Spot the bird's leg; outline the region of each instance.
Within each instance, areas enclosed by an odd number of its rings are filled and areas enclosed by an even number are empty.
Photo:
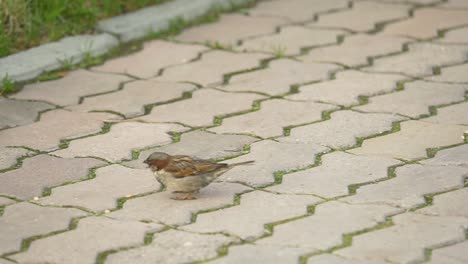
[[[176,195],[174,195],[170,198],[172,199],[177,200],[191,200],[198,199],[194,196],[199,192],[174,192],[172,193]]]

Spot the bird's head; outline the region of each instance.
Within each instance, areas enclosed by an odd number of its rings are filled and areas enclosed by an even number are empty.
[[[154,171],[163,169],[169,162],[171,158],[171,156],[165,153],[161,152],[155,152],[148,156],[148,158],[143,162],[147,164],[148,164],[151,169],[154,170]]]

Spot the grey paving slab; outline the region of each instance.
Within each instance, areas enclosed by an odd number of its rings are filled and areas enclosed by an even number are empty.
[[[14,54],[0,59],[0,78],[4,78],[6,75],[13,80],[18,81],[25,81],[36,77],[42,73],[62,67],[64,61],[69,62],[76,63],[80,61],[88,54],[93,56],[100,55],[107,52],[112,48],[118,45],[118,40],[110,34],[100,34],[96,35],[80,35],[62,38],[60,41],[50,43],[33,48],[26,51]]]
[[[176,263],[185,263],[207,259],[216,257],[218,254],[217,249],[226,244],[236,241],[234,238],[218,234],[203,235],[203,234],[190,233],[177,230],[168,230],[170,231],[155,234],[153,238],[153,242],[149,245],[131,250],[119,252],[108,257],[106,263],[165,263],[169,264]]]
[[[113,73],[128,74],[142,78],[149,78],[158,75],[159,72],[166,67],[186,63],[197,58],[200,52],[207,50],[206,47],[198,45],[190,45],[178,43],[173,43],[160,40],[154,40],[143,44],[142,50],[126,56],[113,59],[106,62],[102,65],[91,68],[95,71]]]
[[[259,70],[236,75],[231,77],[228,84],[219,87],[220,89],[228,91],[252,91],[264,93],[271,95],[277,95],[286,93],[290,91],[291,85],[323,80],[328,79],[331,73],[342,68],[336,65],[324,63],[303,62],[287,59],[281,59],[277,60],[274,60],[269,63],[267,68]]]
[[[421,161],[421,163],[431,165],[439,165],[443,166],[447,165],[462,166],[468,166],[468,144],[463,145],[451,148],[441,150],[436,153],[435,157],[427,160]]]
[[[356,2],[351,9],[341,11],[322,15],[319,17],[318,21],[310,24],[309,25],[324,27],[339,28],[345,28],[350,30],[363,32],[373,30],[377,28],[377,24],[383,22],[406,18],[409,16],[408,12],[412,6],[392,3],[393,4],[370,2]]]
[[[180,225],[190,223],[192,215],[200,211],[209,210],[220,208],[233,204],[234,194],[241,193],[251,189],[244,185],[233,183],[219,183],[215,182],[202,189],[200,194],[196,200],[177,201],[170,198],[170,193],[166,192],[157,193],[129,200],[124,204],[122,209],[106,215],[109,217],[126,221],[132,220],[139,221],[143,220],[148,221],[159,222],[171,225]]]
[[[468,83],[468,76],[466,73],[468,70],[468,64],[461,64],[463,65],[458,65],[447,67],[445,67],[441,68],[441,74],[432,76],[426,78],[427,80],[436,81],[447,82],[451,82]]]
[[[444,107],[437,108],[437,114],[428,118],[426,118],[423,120],[430,122],[442,124],[466,125],[468,125],[468,115],[465,113],[468,113],[468,102],[463,102],[465,103],[456,104]]]
[[[0,264],[14,264],[14,262],[1,258],[0,259]]]
[[[326,104],[311,102],[306,102],[292,101],[280,99],[262,101],[260,110],[241,115],[230,117],[223,119],[221,126],[215,127],[208,130],[218,133],[236,133],[253,134],[265,138],[282,136],[284,132],[285,127],[303,124],[321,120],[323,111],[336,109],[338,107]],[[302,115],[305,111],[309,115]]]
[[[278,0],[273,1],[268,1],[262,2],[258,4],[248,12],[255,16],[265,16],[282,17],[295,22],[301,22],[305,21],[312,20],[316,14],[329,11],[340,9],[346,9],[348,6],[348,2],[344,0],[318,0],[313,2],[306,0],[294,0],[286,2]]]
[[[141,117],[138,119],[149,122],[176,122],[193,127],[206,126],[211,126],[215,120],[215,117],[243,111],[249,111],[252,107],[253,101],[264,98],[264,96],[255,94],[239,93],[230,93],[209,89],[201,89],[192,93],[192,98],[189,100],[184,100],[170,104],[161,105],[153,108],[150,114]]]
[[[0,206],[4,206],[15,203],[15,200],[9,199],[10,198],[0,197]]]
[[[142,170],[132,169],[117,165],[112,165],[96,170],[96,178],[89,180],[54,188],[51,195],[40,199],[36,202],[45,205],[74,206],[82,207],[96,212],[113,209],[117,207],[117,200],[124,197],[128,198],[133,196],[158,190],[160,185],[150,170]]]
[[[22,148],[14,148],[0,147],[0,170],[9,168],[14,165],[17,164],[17,159],[23,156],[25,156],[31,153],[27,150]]]
[[[413,213],[406,213],[392,217],[395,225],[391,227],[378,230],[354,237],[352,246],[341,250],[335,251],[336,254],[350,258],[357,259],[378,260],[382,261],[387,260],[399,263],[408,263],[424,260],[424,249],[450,242],[465,240],[465,236],[462,226],[467,224],[466,218],[443,217],[426,216]]]
[[[334,201],[317,205],[313,215],[294,221],[280,225],[275,226],[273,235],[264,239],[257,241],[256,244],[265,245],[273,245],[285,247],[310,248],[312,251],[325,250],[343,244],[343,235],[371,228],[376,225],[385,221],[387,216],[401,212],[402,210],[394,207],[383,205],[350,205]]]
[[[334,112],[330,115],[332,119],[312,124],[298,127],[292,129],[290,135],[286,137],[279,138],[280,142],[303,143],[311,143],[338,149],[349,148],[357,144],[358,138],[368,137],[392,130],[392,123],[397,121],[404,120],[402,117],[390,114],[380,114],[378,113],[366,114],[348,110]]]
[[[468,172],[468,168],[453,166],[426,166],[414,164],[396,168],[396,178],[391,179],[377,184],[363,186],[358,189],[356,195],[341,199],[353,203],[383,203],[408,209],[425,204],[424,195],[434,193],[441,192],[463,187],[463,179]]]
[[[316,155],[327,151],[329,149],[313,144],[298,144],[278,142],[270,140],[265,140],[252,144],[249,154],[240,156],[227,162],[231,163],[252,160],[256,162],[248,166],[239,166],[232,169],[220,177],[221,181],[243,182],[252,186],[263,186],[275,182],[274,173],[278,171],[284,171],[303,168],[314,164]]]
[[[51,81],[39,82],[26,85],[21,91],[11,96],[12,98],[28,100],[39,100],[62,106],[79,104],[81,98],[85,96],[118,90],[120,83],[131,80],[129,77],[123,76],[100,73],[96,73],[81,69],[71,72],[61,79]]]
[[[41,196],[45,188],[56,186],[64,183],[87,178],[90,168],[105,164],[98,160],[89,158],[71,159],[63,159],[43,154],[25,159],[22,164],[21,168],[5,172],[0,176],[0,194],[12,196],[22,199],[30,199],[36,196]]]
[[[415,77],[433,75],[433,67],[463,62],[468,58],[468,47],[461,45],[443,45],[432,43],[422,43],[412,43],[408,45],[408,51],[400,54],[375,59],[373,65],[362,69],[374,72],[400,73]]]
[[[182,98],[184,92],[188,92],[192,91],[196,88],[193,84],[182,83],[160,82],[152,80],[141,80],[128,83],[124,85],[122,90],[112,93],[91,97],[85,98],[82,104],[70,107],[68,108],[77,111],[110,111],[117,112],[124,115],[128,118],[144,114],[145,112],[144,106],[152,104],[161,103],[168,101]]]
[[[137,160],[126,162],[125,165],[137,168],[147,168],[148,165],[142,162],[152,153],[156,151],[163,152],[173,155],[179,155],[181,154],[188,155],[204,159],[219,159],[237,155],[242,153],[244,146],[248,145],[259,139],[253,137],[242,135],[220,135],[198,130],[182,134],[180,142],[175,143],[159,147],[152,148],[141,152]]]
[[[344,258],[344,257],[331,254],[321,254],[312,257],[308,259],[308,264],[383,264],[387,263],[386,261],[370,260],[361,259],[359,260]]]
[[[358,156],[342,152],[335,152],[322,156],[322,165],[306,170],[284,175],[281,184],[267,188],[267,190],[291,194],[313,194],[322,197],[331,198],[349,194],[348,187],[349,185],[379,180],[388,177],[388,167],[402,163],[400,161],[385,157],[363,156]]]
[[[449,263],[460,264],[464,263],[468,261],[468,255],[465,253],[468,252],[468,242],[465,241],[452,245],[433,250],[431,256],[431,260],[427,263],[432,264],[438,264]]]
[[[463,188],[461,189],[449,192],[434,196],[432,205],[418,210],[416,212],[425,214],[430,215],[441,216],[468,217],[468,208],[464,207],[465,202],[468,197],[468,188]]]
[[[74,218],[87,215],[84,212],[76,209],[68,208],[51,208],[43,207],[24,202],[11,205],[6,207],[4,212],[0,219],[0,229],[2,236],[0,236],[0,254],[10,253],[21,249],[22,240],[30,237],[47,234],[54,231],[64,230],[68,229],[70,221]]]
[[[445,32],[443,37],[439,39],[437,39],[437,42],[446,43],[460,43],[460,44],[464,43],[464,44],[468,43],[468,27],[465,27],[467,26],[459,28],[453,29],[447,32]]]
[[[406,82],[404,90],[398,92],[377,96],[370,98],[368,104],[356,107],[353,109],[369,112],[377,112],[396,113],[411,117],[416,118],[422,115],[426,115],[430,114],[429,107],[463,101],[466,87],[464,85],[454,84],[447,84],[418,81],[407,83]]]
[[[227,15],[222,15],[217,23],[202,25],[198,27],[191,28],[182,32],[181,34],[175,37],[176,40],[186,42],[190,42],[207,43],[213,45],[218,44],[227,47],[232,47],[237,45],[240,40],[251,37],[264,34],[274,33],[277,27],[288,22],[284,19],[272,17],[254,17],[241,14],[225,14]]]
[[[139,245],[143,244],[145,233],[159,230],[163,227],[159,224],[135,222],[124,222],[112,220],[104,217],[88,217],[80,221],[77,228],[73,230],[38,240],[32,243],[28,251],[11,256],[11,258],[21,263],[29,263],[33,262],[46,263],[80,263],[95,263],[98,253],[108,250],[117,249],[123,247]]]
[[[362,155],[382,155],[409,160],[425,158],[427,155],[426,149],[431,148],[454,145],[454,144],[463,143],[463,135],[468,127],[464,126],[437,124],[421,121],[412,120],[400,123],[401,130],[397,132],[383,136],[365,140],[359,148],[350,150],[351,153]]]
[[[286,247],[282,247],[267,245],[244,244],[242,245],[229,247],[229,253],[228,255],[213,261],[210,263],[223,264],[250,263],[296,263],[298,259],[301,255],[310,252],[306,249],[302,248]]]
[[[468,22],[468,10],[459,9],[457,10],[452,10],[433,8],[424,8],[415,10],[413,16],[409,19],[390,24],[384,29],[383,34],[406,36],[416,38],[424,39],[434,37],[436,37],[438,30],[445,29],[465,24]]]
[[[311,50],[304,56],[299,58],[306,61],[320,61],[340,63],[351,67],[354,66],[366,65],[368,62],[368,58],[371,58],[375,56],[388,54],[401,51],[403,44],[409,41],[409,39],[401,37],[378,34],[373,35],[363,34],[356,34],[354,35],[345,36],[343,42],[337,45],[315,48]]]
[[[53,152],[53,154],[64,158],[81,157],[99,157],[111,161],[119,161],[125,159],[131,159],[132,156],[131,151],[146,147],[168,144],[172,142],[171,136],[167,132],[181,132],[188,129],[179,125],[171,124],[151,124],[136,122],[125,122],[113,125],[108,133],[80,139],[71,142],[68,148]]]
[[[199,60],[189,63],[172,67],[165,69],[162,75],[157,79],[163,81],[180,81],[193,82],[203,86],[219,85],[223,80],[223,76],[226,74],[241,71],[251,70],[260,66],[260,61],[269,57],[263,54],[242,54],[218,50],[214,50],[203,54]]]
[[[277,54],[286,55],[295,55],[300,53],[302,48],[310,47],[328,44],[333,44],[337,42],[337,37],[344,34],[346,32],[339,30],[334,30],[316,29],[299,26],[283,26],[278,33],[270,35],[261,36],[243,41],[242,44],[235,50],[254,52],[261,52],[279,55]]]
[[[4,98],[0,98],[0,129],[2,129],[24,125],[30,124],[38,119],[40,112],[45,110],[54,108],[55,107],[47,103],[39,102],[32,102],[28,101],[12,100]]]
[[[249,239],[260,236],[265,233],[264,225],[266,224],[300,216],[306,214],[306,206],[314,204],[322,200],[315,197],[307,196],[285,195],[278,195],[261,191],[255,191],[241,195],[241,200],[240,205],[198,215],[195,223],[182,227],[182,229],[197,232],[225,232],[236,235],[244,239]],[[255,216],[250,213],[255,211]]]
[[[405,79],[405,77],[394,74],[382,74],[368,73],[352,70],[337,72],[335,79],[318,83],[315,83],[299,87],[300,91],[299,93],[287,96],[287,98],[297,100],[303,100],[318,101],[347,106],[359,103],[359,96],[371,96],[395,90],[397,86],[397,82]]]
[[[66,111],[58,108],[57,110],[49,111],[41,115],[40,121],[22,126],[0,131],[0,146],[23,146],[39,150],[47,151],[57,149],[61,140],[74,138],[100,132],[104,124],[104,120],[119,118],[113,114],[101,113],[82,113]]]

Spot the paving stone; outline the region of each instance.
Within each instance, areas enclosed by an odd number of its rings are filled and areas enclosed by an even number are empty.
[[[463,27],[461,28],[457,28],[444,33],[444,34],[443,38],[439,39],[437,39],[437,42],[444,43],[457,43],[464,44],[468,43],[468,27]]]
[[[463,133],[467,130],[468,126],[459,126],[453,125],[437,124],[421,121],[412,120],[400,123],[401,131],[387,135],[365,140],[361,147],[351,150],[351,153],[362,155],[384,155],[396,158],[400,158],[408,160],[424,158],[427,156],[426,149],[436,147],[452,145],[463,142]]]
[[[0,264],[13,264],[15,263],[8,260],[1,258],[0,259]]]
[[[270,187],[267,190],[291,194],[313,194],[328,198],[344,195],[348,195],[348,186],[355,184],[373,181],[388,177],[388,167],[402,163],[398,161],[390,158],[371,156],[358,156],[342,152],[334,152],[323,156],[321,165],[310,169],[289,174],[284,175],[281,184]]]
[[[228,255],[210,262],[210,263],[221,264],[253,263],[296,263],[299,257],[304,254],[309,253],[305,248],[282,247],[266,245],[243,244],[239,246],[233,246],[229,247],[229,251]]]
[[[461,64],[463,65],[458,65],[447,67],[445,67],[441,68],[441,74],[432,76],[425,78],[428,80],[434,81],[451,82],[455,82],[468,83],[468,75],[465,74],[468,70],[468,64]]]
[[[464,240],[465,236],[463,226],[468,224],[468,219],[449,217],[436,217],[421,215],[413,213],[406,213],[393,217],[394,226],[362,234],[354,237],[352,246],[333,252],[336,254],[355,259],[361,259],[387,261],[395,263],[406,263],[419,262],[424,260],[424,249],[451,242]]]
[[[327,151],[329,149],[313,144],[295,144],[285,143],[268,140],[252,143],[249,154],[243,155],[228,161],[231,163],[253,160],[256,162],[248,166],[237,166],[224,174],[219,178],[223,181],[243,182],[252,186],[263,186],[274,182],[274,173],[278,171],[285,171],[307,167],[314,164],[316,155]]]
[[[355,31],[370,31],[376,29],[378,23],[400,19],[408,17],[409,5],[402,5],[393,3],[391,4],[371,2],[355,2],[352,8],[347,10],[321,15],[317,22],[310,23],[309,25],[325,27],[340,28],[346,28]]]
[[[76,206],[82,207],[96,212],[117,207],[117,199],[124,197],[129,197],[158,190],[161,186],[154,177],[153,173],[149,170],[140,170],[132,169],[117,165],[112,165],[96,170],[96,178],[89,180],[52,189],[52,194],[39,200],[38,202],[45,205]]]
[[[230,93],[209,89],[201,89],[194,92],[191,99],[158,106],[152,109],[150,114],[140,117],[139,119],[149,122],[178,122],[192,127],[205,126],[209,126],[213,125],[215,117],[237,112],[246,111],[252,108],[253,101],[264,98],[265,97],[255,94]]]
[[[184,31],[179,35],[174,38],[179,41],[218,44],[229,47],[236,46],[239,40],[263,34],[274,33],[277,27],[286,22],[284,19],[271,17],[255,17],[238,14],[228,14],[220,17],[219,21],[215,23],[202,25],[197,27],[190,28]]]
[[[251,189],[243,185],[235,183],[221,183],[215,182],[202,189],[197,199],[193,200],[179,201],[170,199],[170,193],[166,192],[161,192],[128,200],[124,204],[122,209],[113,212],[107,215],[108,217],[125,220],[148,221],[159,222],[171,225],[180,225],[190,223],[192,215],[200,211],[210,210],[227,206],[233,204],[234,195],[238,193],[244,192]]]
[[[468,188],[464,188],[449,192],[434,196],[432,205],[421,209],[417,210],[417,212],[430,215],[439,216],[468,217],[468,209],[465,205],[468,198]]]
[[[193,82],[203,86],[218,84],[222,83],[224,74],[247,70],[259,67],[260,61],[267,58],[267,55],[259,54],[241,54],[218,50],[214,50],[203,54],[203,55],[199,60],[189,63],[165,69],[162,75],[156,80],[163,81],[182,81]]]
[[[340,63],[350,67],[364,65],[368,64],[368,58],[400,51],[402,50],[402,45],[409,40],[402,37],[389,36],[378,34],[375,35],[358,34],[346,36],[340,45],[315,48],[311,50],[304,56],[299,58],[305,61],[311,61],[315,62],[320,61]]]
[[[445,29],[468,23],[468,10],[454,10],[430,8],[415,9],[413,16],[409,19],[390,24],[385,27],[383,34],[406,36],[423,39],[434,37],[436,37],[439,30]]]
[[[13,80],[18,81],[25,81],[36,77],[42,73],[63,67],[62,61],[67,61],[73,63],[78,63],[88,54],[94,56],[100,55],[108,51],[119,44],[116,38],[109,34],[105,34],[93,35],[79,35],[62,38],[60,41],[48,43],[40,46],[32,48],[26,51],[17,53],[0,59],[0,80],[7,75]]]
[[[241,154],[244,146],[252,143],[258,139],[249,136],[239,135],[220,135],[198,130],[182,134],[180,142],[150,149],[140,152],[139,159],[125,163],[126,166],[130,166],[136,168],[147,168],[147,164],[142,162],[152,153],[156,151],[163,152],[173,155],[188,155],[204,159],[220,159]]]
[[[108,257],[106,263],[164,263],[168,264],[175,263],[190,263],[216,257],[218,255],[217,250],[220,246],[236,241],[231,237],[226,236],[219,234],[214,234],[206,235],[191,233],[175,230],[168,230],[170,231],[155,234],[153,238],[153,242],[149,245],[131,250],[119,252]]]
[[[3,197],[0,197],[0,206],[4,206],[15,203],[15,201],[11,199]]]
[[[337,43],[337,37],[345,33],[344,31],[338,30],[315,29],[299,26],[285,26],[280,28],[280,32],[275,34],[262,36],[246,40],[236,49],[243,51],[250,51],[286,55],[292,55],[299,54],[303,48],[328,44],[333,44]]]
[[[74,218],[86,215],[84,212],[76,209],[68,208],[50,208],[38,206],[29,203],[24,202],[11,205],[6,207],[4,212],[0,219],[0,231],[2,235],[0,237],[0,254],[17,251],[21,249],[22,240],[28,238],[35,236],[47,234],[54,231],[64,230],[68,229],[70,221]]]
[[[380,223],[385,222],[385,217],[402,211],[401,210],[390,206],[382,205],[348,205],[340,202],[332,201],[317,206],[313,215],[283,224],[274,227],[274,232],[272,236],[260,240],[255,243],[265,245],[273,245],[287,247],[308,248],[312,251],[325,250],[343,244],[343,235],[371,228]]]
[[[468,125],[468,115],[465,113],[468,113],[468,102],[456,104],[444,107],[437,108],[437,114],[428,118],[423,119],[426,121],[442,124],[467,125]]]
[[[335,79],[328,81],[301,86],[299,93],[288,96],[287,98],[297,100],[312,100],[347,106],[359,103],[359,96],[369,96],[392,91],[396,88],[396,82],[404,80],[406,78],[399,75],[366,73],[353,70],[338,72]]]
[[[451,148],[441,150],[437,152],[434,158],[429,159],[421,161],[421,163],[431,165],[437,165],[444,166],[448,165],[459,166],[468,166],[468,144],[463,145]]]
[[[115,124],[108,133],[76,140],[71,142],[68,148],[54,152],[52,154],[67,158],[76,157],[87,157],[85,156],[99,157],[111,161],[118,161],[124,159],[132,159],[131,151],[137,149],[151,146],[168,144],[172,142],[171,136],[167,132],[181,132],[187,129],[179,125],[171,124],[149,124],[137,122],[127,122]]]
[[[356,195],[341,199],[353,203],[383,203],[408,209],[425,204],[424,195],[434,193],[446,191],[456,188],[463,187],[463,179],[468,172],[468,168],[453,166],[424,166],[415,164],[396,168],[396,178],[376,184],[361,186],[357,191]]]
[[[312,257],[308,259],[308,264],[385,264],[389,262],[381,261],[366,260],[364,259],[360,260],[356,260],[344,258],[340,256],[338,256],[331,254],[321,254]]]
[[[0,97],[0,129],[2,129],[24,125],[30,124],[35,121],[38,117],[40,112],[48,109],[52,109],[54,107],[46,103],[40,102],[23,101],[15,100],[11,100],[4,98]]]
[[[150,104],[159,103],[179,98],[182,98],[183,93],[194,90],[196,88],[193,84],[181,83],[159,82],[152,80],[142,80],[125,84],[124,88],[117,92],[86,98],[82,104],[71,107],[72,110],[85,111],[94,111],[98,110],[105,111],[112,111],[120,113],[128,117],[132,117],[144,114],[144,106]]]
[[[447,263],[458,264],[462,264],[468,262],[468,255],[465,253],[468,252],[468,242],[467,241],[459,243],[453,245],[433,250],[431,256],[431,261],[427,262],[429,264],[442,264]]]
[[[253,134],[265,138],[279,136],[283,134],[284,127],[298,125],[321,120],[322,116],[322,112],[329,110],[336,109],[336,107],[330,105],[312,102],[305,102],[291,101],[280,99],[275,99],[271,100],[268,100],[261,103],[261,109],[257,111],[241,115],[231,117],[223,119],[221,126],[215,127],[208,130],[218,133],[238,133]],[[306,115],[302,114],[304,113],[309,113]]]
[[[256,16],[272,16],[283,17],[295,22],[300,22],[310,20],[312,20],[316,14],[328,11],[339,9],[344,9],[348,7],[348,2],[344,0],[317,0],[312,2],[308,0],[294,0],[285,2],[278,0],[273,1],[267,1],[258,3],[255,7],[249,10],[249,14]]]
[[[0,170],[1,170],[9,168],[14,165],[17,164],[17,159],[23,156],[30,154],[31,153],[27,150],[22,148],[12,148],[0,147]]]
[[[117,117],[114,115],[103,113],[80,113],[67,111],[59,109],[57,110],[49,111],[41,115],[41,120],[31,124],[0,131],[0,146],[24,146],[45,151],[57,149],[61,140],[74,138],[100,132],[102,129],[103,121]]]
[[[74,264],[95,263],[98,253],[108,250],[143,244],[145,233],[159,230],[163,227],[159,224],[135,222],[125,222],[117,221],[102,217],[91,217],[80,220],[76,229],[56,235],[41,239],[33,242],[28,251],[11,256],[11,258],[22,263],[67,263]]]
[[[89,158],[71,159],[64,159],[53,157],[48,155],[42,154],[24,160],[21,168],[5,172],[0,176],[0,194],[12,196],[22,199],[30,199],[36,196],[41,196],[45,188],[56,186],[64,183],[87,178],[88,173],[90,168],[104,165],[101,161]]]
[[[463,85],[453,84],[447,84],[418,81],[405,84],[405,89],[401,91],[393,93],[378,96],[370,98],[370,102],[368,104],[356,107],[354,108],[362,111],[375,112],[385,112],[396,113],[415,118],[424,115],[430,114],[429,107],[439,105],[448,104],[464,100],[465,88]]]
[[[78,70],[70,72],[64,77],[57,80],[42,82],[38,82],[26,85],[21,91],[9,97],[13,98],[29,100],[40,100],[62,106],[79,104],[81,97],[117,90],[122,82],[131,80],[129,77],[117,75],[91,72],[86,70],[78,69]]]
[[[307,213],[306,206],[318,203],[320,199],[309,196],[283,195],[278,195],[261,191],[254,191],[241,196],[240,205],[218,210],[213,212],[198,215],[195,223],[182,227],[182,229],[197,232],[226,232],[230,234],[234,234],[244,239],[249,239],[260,236],[266,232],[264,228],[265,224],[296,217],[303,215]],[[250,214],[255,211],[255,215]]]
[[[444,3],[441,5],[442,7],[455,8],[468,8],[468,3],[466,1],[462,0],[448,0],[448,1]]]
[[[229,84],[219,87],[224,90],[231,91],[254,91],[264,93],[271,95],[277,95],[289,92],[291,85],[315,81],[326,80],[332,72],[333,72],[341,68],[340,67],[332,64],[328,64],[304,62],[300,62],[288,59],[271,60],[267,68],[242,74],[236,75],[229,79]]]
[[[415,77],[431,75],[433,74],[433,67],[465,61],[468,56],[468,47],[461,45],[443,45],[431,43],[413,43],[408,45],[409,49],[408,51],[400,54],[376,59],[371,67],[362,68],[365,70],[376,72],[400,73]]]
[[[392,130],[392,123],[404,119],[396,115],[375,113],[366,114],[347,110],[335,112],[331,114],[331,119],[329,120],[295,128],[291,130],[290,136],[278,139],[283,142],[306,143],[312,143],[337,149],[349,148],[357,144],[357,139],[375,135]]]
[[[200,52],[207,50],[205,46],[183,44],[179,44],[158,40],[144,43],[142,50],[130,55],[110,60],[102,65],[92,68],[93,70],[105,72],[120,73],[125,73],[142,78],[149,78],[157,75],[161,69],[170,66],[186,63],[198,57]]]

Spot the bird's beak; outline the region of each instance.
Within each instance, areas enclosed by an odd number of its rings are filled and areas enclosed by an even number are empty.
[[[149,160],[146,160],[142,163],[149,164],[150,163]]]

